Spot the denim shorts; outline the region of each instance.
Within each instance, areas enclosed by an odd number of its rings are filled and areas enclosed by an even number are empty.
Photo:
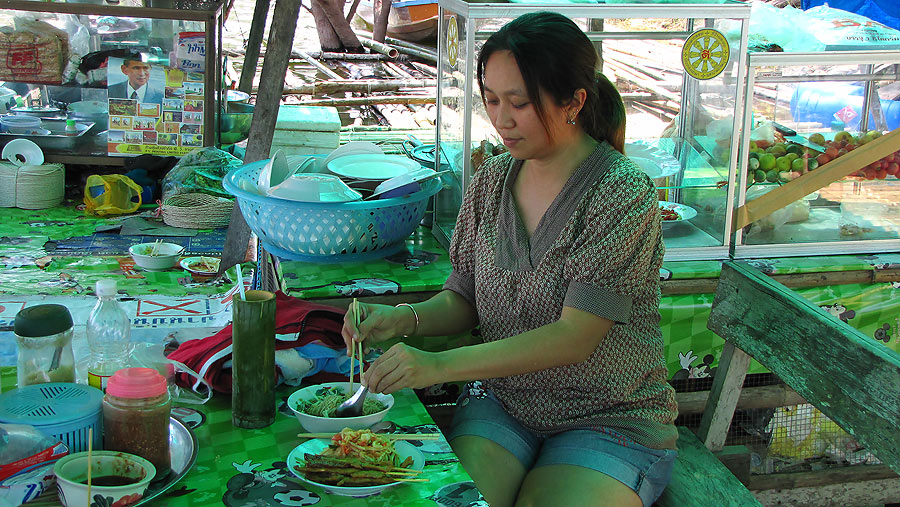
[[[514,455],[527,470],[545,465],[572,465],[584,467],[607,475],[623,483],[638,494],[644,506],[650,506],[659,497],[670,480],[673,466],[677,456],[677,451],[668,449],[653,449],[640,445],[630,438],[611,429],[602,427],[569,430],[551,435],[539,434],[525,427],[506,412],[497,398],[478,381],[467,385],[458,401],[449,440],[462,436],[478,436],[493,441]]]

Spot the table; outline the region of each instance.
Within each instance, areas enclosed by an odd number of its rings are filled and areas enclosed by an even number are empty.
[[[185,477],[166,492],[146,505],[172,507],[190,507],[211,505],[244,506],[284,505],[299,506],[307,505],[353,507],[434,506],[438,505],[466,507],[481,499],[471,480],[453,453],[425,453],[426,465],[422,477],[427,477],[430,482],[402,484],[389,488],[379,495],[365,498],[352,498],[326,494],[320,488],[309,485],[286,470],[285,460],[292,449],[302,441],[295,436],[303,430],[293,413],[286,407],[287,397],[297,388],[283,387],[276,392],[279,409],[274,423],[268,427],[254,430],[237,428],[231,424],[230,396],[217,394],[205,405],[177,405],[177,408],[196,408],[199,413],[185,417],[178,409],[172,412],[188,424],[199,422],[193,429],[199,448],[197,461]],[[406,389],[394,394],[395,403],[385,418],[401,426],[434,425],[433,420],[412,390]],[[37,507],[59,506],[54,491],[26,505]],[[6,390],[15,384],[15,367],[2,367],[0,371]],[[436,425],[429,432],[438,432]]]

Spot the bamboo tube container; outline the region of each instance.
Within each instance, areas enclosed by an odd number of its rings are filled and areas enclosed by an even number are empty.
[[[276,409],[275,386],[275,321],[276,301],[273,292],[250,290],[242,299],[239,293],[234,295],[232,305],[233,319],[232,382],[232,421],[234,426],[244,428],[262,428],[274,423]]]

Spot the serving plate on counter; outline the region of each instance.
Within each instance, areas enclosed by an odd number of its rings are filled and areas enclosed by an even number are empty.
[[[54,119],[42,118],[40,128],[49,132],[45,135],[35,135],[27,133],[0,132],[0,144],[4,144],[15,139],[27,139],[33,142],[43,149],[58,150],[73,150],[82,137],[94,126],[94,122],[76,122],[77,133],[69,133],[65,132],[66,122],[65,118]]]

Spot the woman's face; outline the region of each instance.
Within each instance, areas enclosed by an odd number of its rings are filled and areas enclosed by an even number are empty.
[[[552,154],[556,145],[542,123],[535,106],[529,99],[526,86],[514,57],[511,52],[503,50],[493,53],[486,62],[483,79],[485,107],[491,122],[514,158],[521,160],[544,158]],[[565,111],[542,93],[541,99],[550,128],[558,128],[566,123]],[[554,138],[559,139],[560,132],[554,132]]]

